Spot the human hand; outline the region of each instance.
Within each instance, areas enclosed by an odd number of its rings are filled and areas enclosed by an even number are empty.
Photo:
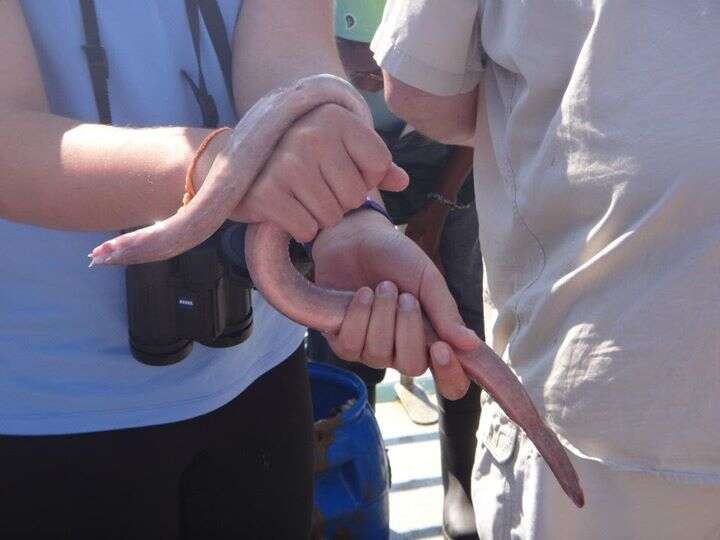
[[[320,229],[331,227],[339,222],[347,211],[357,208],[363,203],[369,191],[376,187],[391,191],[399,191],[405,188],[408,182],[407,174],[392,162],[391,154],[380,137],[360,117],[337,105],[329,104],[317,108],[300,119],[286,132],[262,171],[230,217],[234,220],[248,223],[268,221],[274,222],[301,242],[311,241]]]
[[[376,368],[391,367],[407,375],[418,376],[431,366],[440,393],[451,399],[461,398],[467,390],[469,382],[453,351],[453,347],[459,350],[472,350],[482,343],[475,333],[465,327],[453,298],[440,272],[418,246],[397,230],[380,214],[371,210],[361,210],[350,215],[333,228],[321,231],[313,247],[316,284],[326,287],[357,291],[337,334],[326,336],[331,347],[341,357],[350,361],[359,361]],[[423,318],[423,311],[440,339],[427,348]]]

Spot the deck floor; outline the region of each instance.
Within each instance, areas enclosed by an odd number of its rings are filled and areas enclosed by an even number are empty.
[[[376,414],[389,456],[392,476],[392,486],[390,492],[390,539],[442,539],[441,529],[442,519],[442,501],[443,497],[437,424],[429,426],[419,426],[410,421],[403,407],[397,399],[393,387],[400,380],[397,373],[389,369],[385,380],[378,386]],[[430,400],[436,402],[432,379],[429,373],[414,381],[427,390]]]

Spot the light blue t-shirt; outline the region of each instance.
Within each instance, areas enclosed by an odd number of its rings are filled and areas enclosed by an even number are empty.
[[[88,250],[116,234],[66,232],[0,221],[0,240],[4,254],[0,277],[0,434],[57,434],[99,431],[165,423],[190,418],[212,411],[239,395],[249,384],[290,355],[301,342],[305,330],[276,312],[256,292],[253,297],[254,329],[249,341],[229,349],[209,349],[195,343],[192,354],[179,364],[152,368],[133,359],[128,347],[124,270],[120,268],[87,269]],[[114,124],[134,126],[201,126],[202,120],[198,105],[179,71],[184,69],[197,78],[197,65],[183,2],[156,0],[97,1],[96,5],[102,43],[108,53],[110,69],[109,92]],[[97,110],[82,45],[85,41],[78,0],[23,0],[22,5],[35,47],[52,113],[97,123]],[[221,125],[234,125],[236,121],[212,45],[203,25],[201,39],[202,63],[208,87],[217,102]],[[237,0],[218,1],[231,39],[241,2]]]

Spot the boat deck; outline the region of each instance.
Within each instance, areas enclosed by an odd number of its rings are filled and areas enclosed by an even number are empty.
[[[392,476],[392,485],[390,491],[390,540],[411,539],[441,539],[442,511],[443,496],[437,423],[427,426],[417,425],[410,420],[395,393],[394,386],[400,379],[397,372],[389,369],[384,380],[377,388],[377,398],[376,415],[388,452]],[[429,373],[415,380],[415,384],[425,389],[431,402],[436,404],[435,389]]]

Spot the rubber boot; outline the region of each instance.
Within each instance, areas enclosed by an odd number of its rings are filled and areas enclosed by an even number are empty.
[[[459,400],[453,401],[437,396],[440,411],[439,428],[442,475],[444,493],[443,516],[443,535],[445,539],[456,540],[477,540],[478,536],[476,531],[475,518],[471,498],[471,479],[477,441],[476,436],[480,414],[480,389],[472,383],[466,396]]]
[[[375,411],[376,403],[376,385],[371,383],[366,383],[368,397],[368,401],[372,410]]]

